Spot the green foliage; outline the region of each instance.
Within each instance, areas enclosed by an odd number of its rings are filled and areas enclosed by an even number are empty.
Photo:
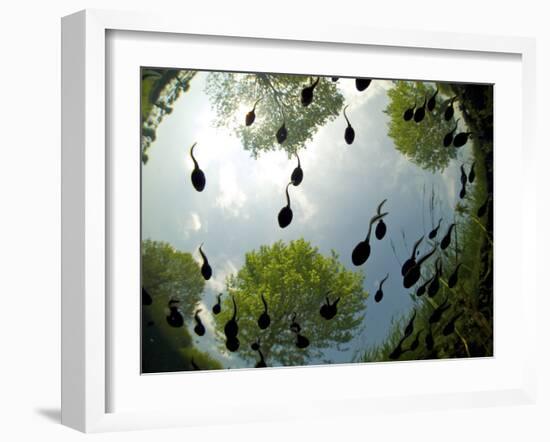
[[[174,102],[179,98],[182,92],[186,92],[189,88],[190,82],[196,73],[195,71],[168,69],[161,69],[143,68],[141,71],[141,118],[142,124],[141,141],[142,163],[146,165],[148,158],[148,150],[156,138],[156,131],[165,116],[171,114]]]
[[[154,299],[153,305],[142,307],[142,373],[155,373],[181,371],[193,370],[192,361],[202,370],[221,369],[222,365],[217,361],[206,354],[193,347],[192,338],[186,327],[176,328],[170,326],[166,321],[167,309],[165,304],[158,299]]]
[[[442,259],[444,274],[440,280],[441,288],[435,299],[428,298],[426,294],[420,298],[415,295],[417,287],[434,274],[434,259],[423,270],[423,276],[416,286],[411,289],[411,294],[416,303],[417,314],[414,333],[403,342],[402,348],[407,350],[417,334],[422,329],[419,347],[414,351],[407,351],[398,359],[403,360],[489,356],[493,356],[493,264],[492,221],[486,216],[482,219],[477,218],[476,213],[485,200],[489,189],[490,178],[484,162],[484,154],[478,142],[474,140],[474,156],[477,174],[476,181],[469,188],[467,196],[457,207],[456,216],[457,229],[450,248],[438,255]],[[389,361],[391,352],[396,348],[411,314],[397,319],[385,342],[378,346],[367,350],[359,359],[364,362],[381,361]],[[429,318],[436,307],[442,303],[447,297],[451,307],[443,316],[440,322],[431,328],[434,341],[434,351],[427,351],[424,338],[429,328]],[[456,331],[447,337],[442,334],[442,330],[452,317],[461,312],[463,313],[456,323]],[[462,263],[459,273],[458,285],[451,289],[447,285],[448,278],[458,262]],[[436,245],[438,241],[433,241],[429,247]],[[484,150],[493,148],[485,145]]]
[[[146,373],[179,371],[192,370],[191,358],[201,370],[222,368],[220,363],[193,347],[191,336],[186,326],[192,319],[192,314],[204,288],[204,281],[201,275],[199,266],[193,259],[191,254],[175,250],[169,243],[146,240],[142,242],[142,283],[153,299],[153,303],[148,306],[142,306],[142,371]],[[179,308],[185,318],[185,323],[184,327],[178,328],[171,327],[166,320],[168,312],[168,301],[174,299],[180,300]]]
[[[142,284],[150,294],[154,301],[166,307],[170,299],[179,300],[183,315],[191,318],[196,304],[199,302],[205,284],[200,272],[200,266],[193,258],[191,254],[179,251],[174,248],[168,243],[149,240],[143,240],[142,245]]]
[[[208,75],[206,91],[217,114],[217,119],[215,123],[218,127],[228,127],[241,139],[244,149],[250,151],[254,157],[265,151],[284,149],[290,154],[304,148],[319,128],[336,117],[341,111],[344,99],[330,79],[322,77],[315,89],[313,102],[307,107],[301,105],[301,90],[312,83],[313,78],[304,76],[279,74],[250,74],[222,72],[213,72]],[[277,144],[275,134],[284,122],[288,131],[288,137],[282,145]],[[246,113],[252,110],[255,102],[261,98],[256,107],[256,120],[252,125],[247,127],[244,122]]]
[[[238,309],[239,339],[241,343],[238,355],[253,362],[257,359],[257,354],[250,349],[250,344],[260,337],[262,350],[268,365],[302,365],[309,357],[322,355],[324,349],[336,349],[353,338],[363,319],[367,294],[363,289],[364,274],[346,270],[334,252],[329,256],[323,256],[305,240],[301,239],[286,244],[280,241],[246,254],[245,263],[238,273],[228,278],[228,291],[235,299]],[[304,350],[295,347],[295,337],[289,328],[293,311],[302,329],[301,333],[310,340],[310,346]],[[227,295],[222,307],[222,313],[216,316],[216,327],[222,341],[224,325],[233,314],[232,300]],[[329,295],[331,303],[340,296],[337,315],[331,320],[322,319],[319,312],[328,291],[333,293]],[[262,293],[267,302],[272,324],[265,330],[260,330],[256,321],[264,310],[261,298]]]
[[[388,134],[394,141],[396,148],[410,160],[422,168],[435,172],[444,170],[451,159],[456,158],[456,148],[443,146],[443,140],[446,134],[452,130],[455,124],[453,120],[447,122],[443,117],[447,100],[443,99],[443,90],[446,88],[441,85],[440,90],[436,98],[436,105],[433,112],[426,111],[425,119],[418,124],[413,120],[407,121],[403,119],[404,112],[415,105],[422,106],[425,97],[430,98],[436,89],[427,82],[394,81],[394,86],[388,91],[389,103],[385,111],[390,117]]]

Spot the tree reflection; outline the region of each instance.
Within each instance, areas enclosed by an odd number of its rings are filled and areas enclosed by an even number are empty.
[[[395,147],[417,165],[432,172],[441,171],[447,166],[450,160],[456,157],[456,149],[452,147],[444,147],[443,142],[445,135],[451,131],[455,124],[455,120],[446,121],[442,114],[446,100],[443,94],[447,89],[445,85],[439,84],[439,92],[435,97],[436,87],[424,82],[394,81],[394,85],[388,92],[389,103],[384,112],[390,116],[388,135],[394,140]],[[427,98],[432,98],[436,103],[433,111],[425,110],[425,117],[418,123],[412,119],[406,120],[404,116],[405,112],[412,110],[411,106],[415,104],[420,108]]]
[[[307,241],[300,239],[286,244],[280,241],[269,246],[265,245],[246,254],[245,263],[238,273],[228,278],[228,292],[234,296],[238,309],[238,320],[240,347],[237,354],[251,363],[256,363],[257,355],[251,345],[259,339],[263,356],[268,366],[279,365],[303,365],[313,358],[322,356],[325,349],[338,349],[354,337],[363,320],[367,295],[363,288],[363,274],[345,269],[334,252],[329,256],[323,256]],[[330,291],[332,300],[339,296],[338,312],[329,322],[319,313],[326,300],[326,293]],[[230,297],[226,297],[221,313],[215,317],[217,331],[220,336],[233,311]],[[303,349],[296,348],[296,335],[291,329],[292,319],[300,325],[300,333],[309,339],[310,345]],[[269,326],[262,330],[258,325],[258,319],[266,309],[261,296],[265,299],[271,320]],[[220,347],[223,352],[225,348],[221,343]]]
[[[178,251],[169,244],[164,242],[145,240],[142,244],[142,285],[153,300],[150,304],[142,306],[142,371],[146,373],[190,370],[194,369],[192,362],[201,369],[210,369],[221,368],[221,364],[208,355],[199,351],[193,347],[192,339],[186,327],[190,323],[196,305],[199,301],[205,284],[200,272],[199,265],[195,262],[190,253]],[[169,300],[179,300],[178,307],[185,318],[185,323],[183,327],[171,327],[166,320]]]
[[[306,143],[311,140],[319,127],[332,120],[340,113],[344,100],[337,87],[329,78],[321,77],[315,88],[315,93],[311,103],[305,108],[301,101],[300,95],[304,86],[315,84],[312,77],[281,74],[210,72],[207,81],[206,92],[217,115],[216,126],[230,128],[241,139],[244,149],[250,151],[255,158],[262,152],[284,148],[290,155],[305,147]],[[287,132],[287,137],[279,137],[279,143],[275,136],[283,126]],[[254,106],[254,124],[247,125],[250,119],[249,115]]]

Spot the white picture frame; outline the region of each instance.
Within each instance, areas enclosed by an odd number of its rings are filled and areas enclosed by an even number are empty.
[[[520,308],[523,314],[519,319],[525,344],[514,379],[502,387],[449,393],[433,391],[423,395],[394,394],[369,396],[359,388],[356,394],[341,393],[325,399],[311,396],[282,408],[279,403],[256,405],[244,394],[242,404],[235,410],[241,412],[238,422],[280,419],[299,416],[325,416],[337,414],[360,414],[383,410],[391,411],[406,410],[411,404],[428,409],[493,405],[505,403],[532,403],[536,393],[534,344],[535,324],[527,318],[536,317],[536,294],[533,259],[536,243],[535,231],[526,228],[529,219],[534,219],[536,195],[532,171],[534,153],[535,47],[532,39],[397,30],[393,32],[373,29],[314,25],[304,28],[265,22],[234,25],[228,22],[215,22],[199,17],[183,26],[176,17],[93,10],[85,10],[62,19],[62,361],[62,424],[87,432],[208,424],[212,417],[205,414],[205,408],[190,409],[111,410],[109,394],[113,386],[109,375],[113,358],[108,338],[111,315],[109,298],[108,252],[112,233],[109,226],[113,200],[108,186],[110,162],[106,122],[111,116],[108,106],[109,85],[106,75],[108,51],[107,36],[109,32],[136,32],[167,36],[203,36],[230,37],[250,41],[268,40],[285,47],[299,42],[376,47],[380,49],[399,48],[403,51],[418,49],[440,52],[469,52],[482,59],[484,54],[505,54],[521,57],[521,136],[516,158],[521,159],[524,175],[523,186],[517,190],[522,209],[515,218],[521,229],[518,251],[521,265],[518,287],[521,293]],[[282,369],[276,379],[272,373],[259,375],[243,369],[230,374],[235,384],[265,382],[267,378],[276,386],[283,379],[297,378],[304,386],[312,372],[303,372],[308,369]],[[397,369],[391,364],[378,364],[370,370],[401,372],[421,369],[408,364]],[[366,368],[362,366],[341,367],[351,379],[359,379]],[[219,378],[210,376],[207,383],[219,385]],[[495,126],[503,117],[496,114]],[[505,325],[506,318],[496,320]]]

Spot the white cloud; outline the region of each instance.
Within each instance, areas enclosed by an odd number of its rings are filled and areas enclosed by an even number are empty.
[[[238,270],[232,260],[229,259],[224,261],[223,267],[219,268],[216,268],[211,278],[207,283],[212,290],[216,292],[224,292],[226,288],[225,283],[226,279],[229,275],[237,273]]]
[[[298,221],[302,223],[306,223],[317,213],[318,209],[316,205],[311,202],[305,193],[300,191],[301,190],[298,186],[298,190],[291,195],[291,207],[292,205],[296,208],[295,210],[301,214],[298,218]]]
[[[230,214],[231,216],[238,217],[247,200],[247,196],[242,190],[237,180],[237,175],[234,166],[231,164],[223,164],[219,170],[219,194],[216,199],[216,206],[222,209],[226,213]]]
[[[201,229],[202,225],[200,217],[197,212],[192,212],[190,218],[188,222],[188,228],[194,231],[198,231]]]

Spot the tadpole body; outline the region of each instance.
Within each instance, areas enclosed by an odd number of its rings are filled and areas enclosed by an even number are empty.
[[[287,184],[285,191],[287,201],[287,205],[283,207],[280,211],[278,215],[278,223],[281,228],[286,228],[292,222],[293,214],[290,203],[290,199],[288,189],[292,182]]]
[[[199,336],[204,336],[205,332],[205,328],[199,316],[198,315],[201,311],[201,309],[198,309],[195,314],[194,317],[196,324],[194,328],[194,332]]]
[[[301,96],[301,104],[305,107],[309,106],[312,103],[313,99],[314,90],[320,80],[320,77],[317,77],[316,81],[309,86],[306,87],[302,89]]]
[[[184,323],[184,319],[181,313],[179,312],[178,307],[179,301],[175,300],[171,300],[169,303],[169,313],[166,318],[168,323],[171,327],[178,328],[182,327]]]
[[[347,126],[345,130],[344,138],[347,144],[350,145],[352,144],[355,138],[355,132],[353,128],[350,123],[350,122],[346,114],[346,110],[348,106],[346,106],[343,111],[344,116],[347,123]]]
[[[206,256],[202,249],[202,243],[199,247],[199,252],[203,260],[203,263],[201,267],[201,273],[203,277],[205,280],[209,280],[211,278],[212,274],[212,269]]]
[[[383,285],[388,278],[389,276],[389,274],[387,274],[381,281],[379,284],[379,286],[374,298],[375,302],[378,303],[382,300],[384,295],[383,292]]]
[[[264,296],[262,292],[261,297],[261,299],[264,306],[264,311],[260,316],[257,321],[259,328],[263,330],[269,327],[271,320],[270,316],[268,313],[268,306]]]
[[[368,88],[372,80],[371,79],[361,78],[356,78],[355,82],[356,88],[359,92],[363,91]]]
[[[215,315],[219,314],[221,311],[221,297],[223,294],[224,293],[219,293],[217,296],[217,303],[213,306],[212,310]]]
[[[440,245],[442,250],[444,250],[449,246],[451,241],[451,237],[452,231],[455,226],[454,222],[453,224],[450,225],[446,234],[442,240]]]
[[[291,181],[294,186],[296,186],[300,185],[303,179],[303,171],[301,167],[300,159],[297,153],[294,153],[297,159],[298,163],[296,167],[293,171],[291,175]]]
[[[441,224],[442,218],[440,218],[436,227],[430,231],[429,236],[428,234],[429,239],[433,239],[432,240],[436,238],[437,234]]]
[[[337,305],[340,300],[339,296],[331,305],[331,303],[328,296],[328,292],[326,298],[326,303],[321,306],[320,310],[320,314],[324,319],[329,320],[335,317],[337,313]]]
[[[192,146],[190,150],[190,155],[194,164],[194,168],[191,175],[191,179],[193,187],[199,192],[201,192],[204,190],[206,182],[205,174],[200,168],[197,161],[194,156],[193,152],[195,147],[197,143],[195,142]]]

